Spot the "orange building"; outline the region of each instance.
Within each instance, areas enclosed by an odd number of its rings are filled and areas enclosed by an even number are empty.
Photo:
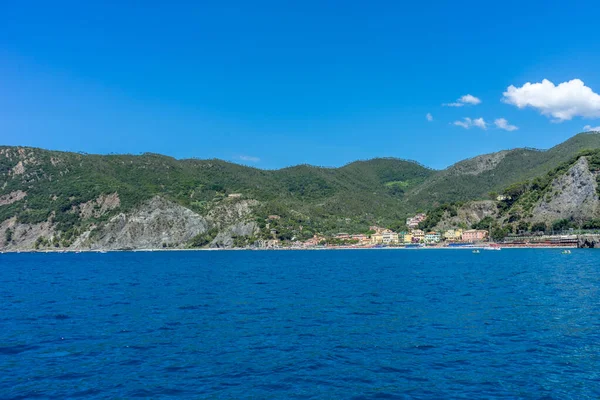
[[[462,233],[462,241],[469,242],[474,242],[481,241],[487,238],[488,232],[485,230],[477,230],[473,229],[471,230],[467,230]]]

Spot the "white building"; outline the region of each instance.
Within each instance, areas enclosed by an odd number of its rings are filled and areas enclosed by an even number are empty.
[[[382,232],[382,242],[385,244],[397,244],[398,242],[398,235],[397,233],[390,230],[385,230],[387,231]]]
[[[436,232],[429,232],[425,234],[425,242],[428,243],[439,243],[441,239],[441,237],[440,233]]]

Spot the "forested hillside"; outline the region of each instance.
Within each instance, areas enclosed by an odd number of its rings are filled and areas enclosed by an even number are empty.
[[[262,170],[219,160],[180,160],[156,154],[132,155],[92,155],[19,147],[0,147],[0,235],[4,231],[4,245],[71,247],[91,246],[101,238],[112,246],[137,247],[142,239],[146,246],[176,246],[217,244],[228,246],[236,240],[240,244],[260,239],[303,239],[316,233],[365,232],[373,224],[401,229],[408,215],[419,210],[429,210],[440,204],[487,198],[490,192],[500,192],[511,185],[545,175],[583,150],[600,148],[600,134],[580,134],[549,150],[516,149],[478,157],[460,162],[443,171],[434,171],[415,162],[392,158],[384,158],[354,162],[339,168],[325,168],[303,165],[276,170]]]
[[[580,151],[573,157],[547,172],[534,178],[511,184],[499,193],[497,199],[489,200],[448,203],[430,210],[428,218],[420,224],[420,228],[428,230],[443,230],[455,227],[491,230],[494,238],[499,240],[508,234],[543,232],[561,232],[571,229],[600,229],[600,149]]]
[[[582,150],[600,148],[600,133],[582,133],[548,150],[544,151],[533,149],[517,149],[480,156],[459,162],[448,168],[433,175],[425,182],[407,193],[407,200],[411,208],[426,208],[445,203],[478,199],[487,199],[489,194],[499,192],[511,184],[531,179],[544,174],[571,158]]]

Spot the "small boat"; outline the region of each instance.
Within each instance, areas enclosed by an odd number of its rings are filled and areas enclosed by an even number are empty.
[[[471,252],[474,254],[479,254],[480,252],[480,250],[476,249]]]
[[[484,247],[484,250],[491,250],[498,251],[502,249],[499,247],[493,247],[489,246],[491,247]]]
[[[571,251],[569,250],[564,250],[560,253],[565,254],[571,254]]]

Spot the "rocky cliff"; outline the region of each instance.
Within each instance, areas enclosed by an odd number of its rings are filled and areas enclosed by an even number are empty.
[[[578,247],[581,248],[600,248],[600,235],[582,235],[578,236]]]
[[[165,247],[180,247],[188,242],[191,238],[206,231],[209,223],[205,218],[179,205],[159,197],[155,197],[130,213],[120,213],[113,217],[105,223],[98,226],[93,226],[82,234],[71,247],[78,249],[153,249]]]
[[[600,202],[597,192],[598,186],[596,180],[596,173],[590,171],[588,159],[585,157],[580,157],[576,163],[570,167],[566,173],[555,178],[548,189],[546,194],[542,197],[534,208],[532,220],[536,222],[540,221],[547,222],[560,219],[570,219],[576,221],[583,221],[598,218],[600,211]]]
[[[471,201],[473,202],[468,202],[459,207],[457,207],[455,212],[445,211],[439,221],[433,229],[439,231],[457,228],[458,227],[469,228],[473,225],[478,223],[485,218],[488,217],[496,218],[498,213],[497,207],[495,201]]]
[[[245,200],[225,202],[213,208],[204,216],[157,195],[129,212],[118,212],[103,221],[102,217],[119,208],[118,194],[115,194],[100,197],[72,208],[71,212],[84,220],[91,222],[66,245],[52,218],[37,224],[18,223],[16,218],[11,218],[0,224],[0,249],[5,251],[58,249],[65,250],[104,250],[186,248],[194,237],[205,233],[210,229],[216,230],[219,234],[206,246],[227,248],[236,245],[234,238],[253,238],[257,233],[257,224],[251,220],[252,207],[258,206],[258,202]]]

